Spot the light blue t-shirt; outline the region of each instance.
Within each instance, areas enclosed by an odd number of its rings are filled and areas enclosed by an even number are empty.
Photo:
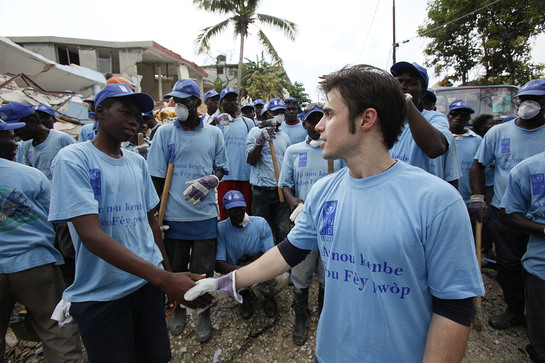
[[[447,150],[446,154],[434,159],[430,159],[420,148],[414,140],[408,121],[406,121],[399,139],[390,150],[390,154],[394,159],[403,161],[412,165],[420,168],[445,180],[450,181],[458,179],[461,174],[457,157],[456,152]],[[427,119],[429,123],[443,134],[447,141],[450,150],[453,146],[454,142],[450,132],[448,120],[444,114],[435,111],[423,110],[422,115]]]
[[[21,140],[18,144],[17,152],[15,161],[18,163],[27,165],[25,162],[25,156],[27,152],[28,144],[33,142],[31,141],[33,140]]]
[[[317,359],[321,362],[416,362],[422,362],[428,329],[432,315],[432,296],[442,299],[463,299],[484,294],[484,287],[476,258],[470,221],[466,206],[457,191],[444,181],[406,163],[398,162],[384,172],[364,179],[355,179],[349,175],[349,169],[345,168],[318,181],[309,193],[299,221],[288,235],[288,240],[298,248],[311,250],[317,246],[323,261],[326,279],[324,304],[317,332]]]
[[[289,136],[290,142],[291,144],[295,144],[306,140],[308,134],[306,130],[303,126],[302,121],[299,120],[296,124],[288,124],[284,121],[279,127],[279,129],[284,132]]]
[[[0,274],[14,273],[50,263],[63,264],[62,255],[54,248],[55,233],[52,226],[47,220],[50,198],[50,182],[41,172],[34,168],[0,158],[0,199],[1,203],[0,214]]]
[[[160,202],[147,169],[146,161],[134,152],[123,152],[123,156],[118,159],[110,157],[96,148],[91,141],[72,145],[61,150],[53,162],[53,177],[49,220],[57,222],[67,221],[79,216],[94,214],[98,215],[102,230],[139,257],[157,266],[161,266],[162,255],[156,243],[146,214]],[[65,290],[62,299],[72,302],[99,301],[112,301],[128,295],[143,286],[147,281],[117,268],[89,251],[83,244],[71,221],[69,227],[76,253],[76,270],[74,283]]]
[[[263,146],[260,159],[256,165],[250,167],[250,184],[253,185],[263,187],[273,187],[277,186],[273,163],[268,141]],[[282,166],[283,158],[287,148],[291,143],[288,135],[281,131],[276,132],[276,137],[273,141],[278,168],[279,172]],[[261,128],[256,127],[249,131],[246,141],[246,160],[249,153],[255,146],[255,140],[262,130]]]
[[[322,149],[319,147],[313,147],[305,141],[289,146],[286,151],[282,165],[279,182],[279,186],[287,186],[295,191],[295,197],[305,200],[312,186],[320,179],[328,174],[328,161],[322,158]],[[344,167],[344,160],[334,160],[334,172]]]
[[[496,125],[489,130],[484,137],[475,155],[475,159],[480,163],[486,167],[495,163],[494,172],[494,195],[491,203],[494,207],[499,208],[504,194],[511,169],[520,162],[525,159],[538,153],[545,151],[545,125],[532,130],[528,130],[517,126],[515,122],[508,122],[502,124]]]
[[[545,224],[545,151],[526,159],[514,167],[511,171],[506,190],[501,203],[501,208],[505,208],[507,214],[519,213],[528,219],[538,223]],[[530,234],[527,250],[522,259],[522,264],[527,271],[545,281],[545,237],[542,235]]]
[[[25,142],[21,163],[27,165],[31,166],[36,168],[46,175],[49,180],[52,180],[51,163],[59,151],[66,146],[77,142],[71,137],[71,136],[63,132],[51,129],[47,138],[40,144],[36,146],[32,146],[32,140],[27,140],[30,142]]]
[[[225,176],[222,180],[227,181],[231,180],[238,181],[249,181],[250,175],[250,166],[246,160],[246,152],[245,147],[247,135],[254,125],[252,120],[244,117],[238,117],[227,125],[216,125],[222,132],[224,137],[226,154],[229,162],[229,174]]]
[[[256,216],[249,216],[250,220],[246,227],[240,228],[234,227],[229,219],[222,221],[218,223],[218,240],[216,260],[225,261],[230,264],[236,266],[238,261],[244,256],[254,256],[260,252],[265,252],[274,247],[274,242],[271,229],[267,222],[264,218]]]
[[[93,122],[85,125],[81,127],[81,128],[78,135],[78,142],[83,142],[87,141],[92,140],[95,138],[98,128],[98,123],[95,121]]]
[[[458,180],[458,189],[466,204],[469,202],[471,196],[470,173],[471,167],[473,163],[475,154],[483,138],[470,130],[468,130],[464,135],[454,135],[454,138],[458,155],[458,158],[462,172],[462,176]]]
[[[229,173],[227,157],[225,151],[223,135],[219,127],[208,125],[203,125],[202,120],[199,128],[193,131],[185,131],[181,126],[178,120],[170,124],[164,125],[158,129],[153,139],[148,158],[148,163],[151,176],[161,178],[166,178],[169,161],[175,164],[164,218],[166,221],[183,222],[200,221],[216,217],[218,213],[216,202],[216,189],[211,190],[205,198],[198,205],[192,205],[184,199],[183,193],[189,185],[185,182],[196,180],[206,175],[214,174],[216,170],[224,169],[225,175]]]

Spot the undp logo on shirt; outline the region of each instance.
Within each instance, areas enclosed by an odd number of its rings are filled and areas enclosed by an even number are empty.
[[[323,204],[322,211],[322,225],[319,232],[321,236],[333,236],[335,219],[338,201],[337,200],[333,201],[327,201]]]

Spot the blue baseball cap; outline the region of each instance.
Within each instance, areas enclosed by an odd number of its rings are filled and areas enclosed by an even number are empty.
[[[19,122],[20,119],[35,113],[35,109],[31,106],[27,104],[23,103],[16,102],[12,102],[4,105],[0,108],[0,119],[6,123],[11,124],[22,124],[22,127],[27,124],[24,122]],[[11,129],[20,128],[21,127],[17,126]]]
[[[517,94],[517,98],[518,96],[529,95],[545,95],[545,79],[539,79],[535,80],[532,80],[523,85],[519,90]]]
[[[236,207],[246,207],[246,205],[243,194],[240,191],[236,190],[231,190],[224,194],[222,201],[223,201],[223,205],[225,209],[230,209]]]
[[[207,92],[206,92],[204,96],[204,101],[205,101],[211,98],[220,95],[215,90],[211,90]]]
[[[468,110],[470,114],[471,114],[475,113],[474,109],[469,104],[464,101],[460,99],[456,99],[451,103],[449,107],[449,111],[451,111],[459,109],[463,109]]]
[[[422,67],[415,62],[411,63],[403,61],[394,64],[390,69],[393,76],[396,76],[406,71],[418,74],[424,80],[426,89],[428,88],[429,78],[426,68]]]
[[[505,117],[502,121],[504,123],[515,120],[518,117],[514,116],[507,116],[509,117]]]
[[[175,84],[171,92],[163,97],[164,99],[168,99],[172,97],[180,98],[181,99],[188,98],[192,96],[199,98],[201,97],[200,90],[196,82],[190,79],[179,79]]]
[[[145,93],[134,93],[131,89],[128,84],[122,83],[117,83],[115,84],[106,84],[102,90],[96,94],[94,101],[95,108],[97,108],[105,99],[110,98],[114,98],[129,97],[134,98],[138,105],[141,112],[148,112],[154,108],[154,102],[151,96]]]
[[[226,95],[231,94],[235,94],[238,98],[238,94],[235,89],[234,89],[230,87],[227,87],[223,89],[220,94],[220,100],[224,98]]]
[[[253,104],[255,106],[259,104],[264,105],[265,105],[264,101],[261,99],[256,99]]]
[[[249,108],[254,109],[254,105],[250,103],[248,103],[244,104],[241,108],[241,110],[245,108]]]
[[[48,105],[44,104],[41,104],[37,106],[36,105],[35,110],[38,111],[43,112],[48,114],[52,116],[52,117],[56,117],[56,113],[54,109]]]
[[[151,110],[150,112],[148,112],[142,113],[142,118],[145,120],[153,119],[154,118],[153,113]]]
[[[267,111],[273,111],[281,109],[286,110],[285,103],[281,99],[277,98],[270,100],[267,106]]]
[[[8,123],[1,120],[0,121],[0,131],[4,131],[16,129],[26,126],[26,123],[22,122],[20,122]]]
[[[312,113],[316,113],[317,112],[322,114],[324,113],[323,109],[319,107],[315,104],[314,107],[313,107],[305,113],[303,114],[302,119],[304,121],[308,120],[307,119]]]

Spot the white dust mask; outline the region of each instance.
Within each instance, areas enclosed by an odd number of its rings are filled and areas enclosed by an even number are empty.
[[[285,119],[285,115],[283,114],[279,114],[275,116],[274,115],[273,119],[276,124],[277,125],[281,125],[284,121]]]
[[[539,114],[539,113],[542,108],[540,104],[536,101],[532,100],[527,100],[522,102],[518,108],[518,115],[521,119],[528,120],[533,118]]]
[[[326,141],[321,139],[314,140],[310,139],[309,144],[310,146],[314,147],[318,147]]]
[[[186,121],[188,119],[189,113],[189,109],[184,104],[180,103],[176,103],[175,106],[175,112],[177,116],[178,119],[182,122]]]

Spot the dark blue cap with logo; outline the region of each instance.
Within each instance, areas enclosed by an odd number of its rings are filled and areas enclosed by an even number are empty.
[[[190,79],[179,79],[176,83],[170,93],[164,96],[164,99],[168,99],[172,97],[180,98],[181,99],[188,98],[192,96],[199,98],[201,95],[200,90],[196,82]]]
[[[428,88],[429,78],[426,68],[421,66],[415,62],[411,63],[403,61],[394,64],[390,69],[393,76],[396,76],[406,71],[418,74],[424,81],[425,85],[426,90]]]
[[[154,102],[151,96],[145,93],[134,93],[130,88],[128,84],[122,83],[118,83],[114,84],[106,84],[102,90],[96,94],[94,101],[95,108],[97,108],[105,99],[110,98],[114,98],[129,97],[135,99],[138,105],[141,112],[146,112],[151,111],[154,107]]]
[[[451,103],[449,107],[449,111],[457,110],[459,109],[463,109],[468,110],[469,113],[472,114],[475,112],[473,108],[466,102],[460,99],[456,99]]]
[[[230,87],[227,87],[223,89],[220,94],[220,100],[224,98],[226,95],[231,94],[235,94],[238,98],[238,94],[235,89],[234,89]]]

